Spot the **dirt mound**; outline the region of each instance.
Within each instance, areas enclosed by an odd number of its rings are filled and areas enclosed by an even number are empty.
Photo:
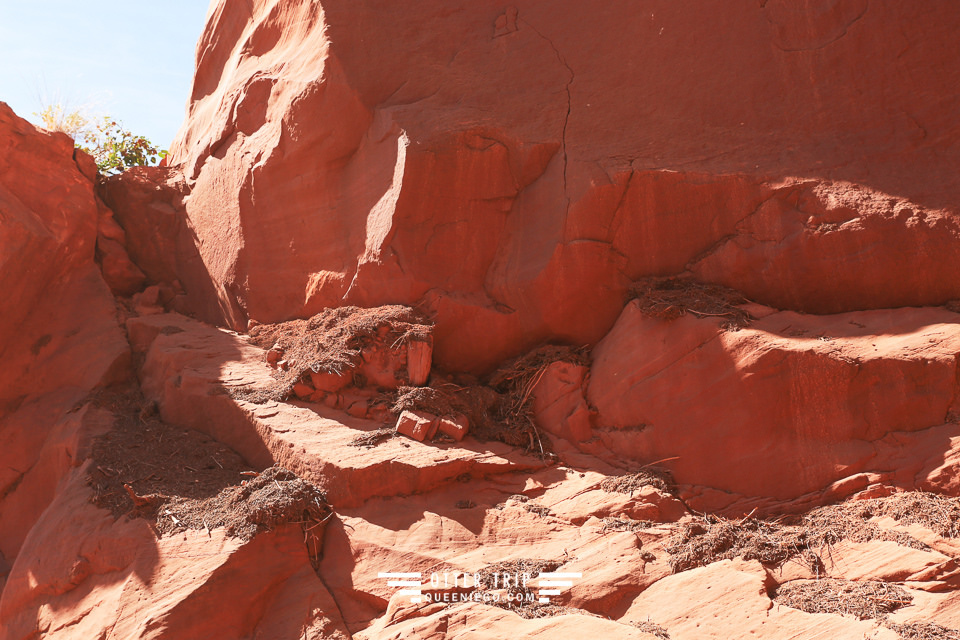
[[[852,615],[861,620],[879,618],[911,603],[914,597],[900,587],[888,583],[868,581],[859,582],[831,579],[822,579],[811,581],[799,581],[791,582],[779,588],[774,598],[775,603],[810,613],[826,613]]]
[[[688,313],[698,317],[719,317],[726,318],[722,326],[726,329],[735,330],[748,326],[752,318],[749,313],[738,307],[749,302],[742,294],[730,288],[713,284],[702,283],[694,280],[677,278],[647,278],[634,282],[630,289],[631,297],[639,301],[641,311],[648,316],[668,320],[677,318]]]
[[[93,462],[89,468],[88,481],[94,492],[93,503],[110,511],[116,517],[126,514],[147,515],[143,507],[150,503],[154,508],[175,496],[191,499],[205,499],[242,480],[241,472],[251,468],[238,453],[202,433],[171,426],[160,420],[155,406],[145,401],[137,389],[100,391],[91,401],[96,406],[110,410],[115,416],[113,429],[93,442],[90,456]]]
[[[282,365],[275,370],[276,382],[267,389],[230,391],[240,399],[260,403],[270,400],[283,400],[289,396],[295,384],[311,372],[341,374],[356,369],[361,361],[361,351],[377,342],[394,349],[413,340],[431,342],[432,325],[423,315],[409,307],[392,305],[373,308],[346,307],[330,308],[308,319],[299,319],[281,323],[258,325],[251,328],[249,334],[251,342],[262,348],[282,353]],[[355,380],[356,386],[364,387],[364,380]]]
[[[248,540],[258,534],[288,523],[301,524],[306,531],[321,528],[332,512],[326,501],[326,496],[314,486],[286,469],[275,466],[267,469],[240,485],[225,488],[215,496],[202,500],[175,496],[158,510],[158,528],[164,535],[184,529],[212,529],[225,526],[228,535]]]
[[[94,441],[91,451],[92,463],[88,472],[88,482],[94,490],[93,503],[115,515],[156,519],[156,534],[165,535],[186,529],[209,530],[225,526],[228,535],[248,540],[257,534],[287,523],[300,523],[311,535],[306,537],[314,543],[311,552],[319,552],[323,524],[332,512],[323,493],[285,468],[272,467],[262,472],[253,471],[240,455],[201,432],[172,427],[160,420],[153,405],[146,402],[136,389],[101,391],[93,400],[93,405],[111,410],[115,416],[114,428]]]
[[[622,493],[631,494],[645,486],[651,486],[665,493],[675,495],[675,483],[671,474],[668,470],[652,466],[643,468],[639,471],[633,474],[610,477],[604,480],[599,487],[605,491],[611,493]]]
[[[841,541],[866,542],[872,540],[889,540],[910,548],[927,549],[926,545],[905,533],[883,529],[869,520],[874,517],[889,516],[905,524],[919,523],[930,528],[945,537],[955,537],[960,518],[956,500],[922,492],[908,492],[881,498],[850,502],[818,508],[792,521],[767,521],[749,517],[738,520],[730,520],[715,516],[704,516],[703,521],[685,524],[668,542],[666,549],[671,555],[671,568],[677,572],[705,565],[719,560],[737,558],[756,559],[767,565],[779,565],[796,557],[819,573],[824,567],[820,554],[828,547]]]

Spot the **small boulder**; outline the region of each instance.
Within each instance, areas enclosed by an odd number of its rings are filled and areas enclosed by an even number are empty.
[[[459,442],[467,435],[469,428],[469,422],[466,416],[459,415],[451,418],[443,418],[439,420],[438,428],[439,432],[450,437]]]
[[[367,417],[369,412],[369,404],[367,399],[361,399],[351,403],[345,412],[354,417],[363,418]]]
[[[397,432],[416,440],[422,442],[432,437],[436,432],[439,426],[439,420],[435,415],[424,412],[404,411],[399,418],[396,427]]]
[[[284,353],[282,349],[277,345],[276,345],[266,352],[266,359],[267,363],[271,366],[276,367],[278,363],[282,358]]]
[[[421,386],[427,383],[430,373],[432,362],[432,354],[433,348],[430,342],[419,340],[413,340],[406,345],[407,351],[407,373],[410,385],[415,386]]]
[[[292,390],[294,395],[298,398],[303,399],[309,399],[315,390],[310,386],[302,382],[299,382],[294,385]]]
[[[354,380],[351,371],[340,373],[322,371],[317,373],[310,371],[309,374],[314,387],[318,390],[329,392],[337,392],[349,385]]]

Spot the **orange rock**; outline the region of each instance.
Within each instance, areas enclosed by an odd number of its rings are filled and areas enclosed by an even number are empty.
[[[360,400],[356,401],[349,405],[346,410],[349,415],[361,418],[367,417],[369,411],[368,402],[365,398]]]
[[[420,386],[426,384],[430,373],[432,362],[432,343],[418,340],[414,340],[406,343],[407,357],[407,372],[409,384],[413,386]]]
[[[265,357],[268,364],[272,366],[277,366],[278,362],[282,359],[284,351],[276,346],[266,352]]]
[[[404,384],[404,376],[402,372],[406,367],[406,355],[405,350],[392,347],[378,340],[361,351],[362,361],[358,368],[358,372],[366,381],[367,386],[374,388],[395,389]]]
[[[439,418],[438,427],[439,432],[450,437],[459,442],[466,436],[469,430],[469,422],[467,416],[459,415],[454,417],[449,417]]]
[[[628,304],[616,326],[594,351],[587,398],[597,411],[598,434],[616,455],[646,462],[664,459],[679,481],[745,495],[789,500],[861,472],[868,461],[873,469],[898,468],[904,462],[882,462],[877,455],[905,457],[905,432],[917,432],[918,437],[943,423],[956,394],[960,328],[956,314],[938,308],[881,310],[828,316],[808,316],[786,311],[769,315],[738,331],[722,331],[717,319],[697,319],[691,314],[669,321],[646,317],[635,302]],[[850,483],[835,499],[862,490],[873,481],[864,476],[858,483]],[[921,439],[909,445],[918,460],[931,455]],[[901,434],[899,448],[883,445],[888,435]],[[703,494],[699,508],[720,508]]]
[[[588,372],[587,367],[564,362],[556,362],[549,365],[542,374],[533,390],[533,411],[538,427],[549,433],[574,442],[589,440],[592,436],[592,416],[585,399],[585,389]]]
[[[343,400],[341,394],[332,393],[328,393],[323,400],[325,405],[331,408],[341,408],[343,405]]]
[[[810,15],[781,0],[729,7],[715,0],[704,6],[675,3],[654,11],[603,12],[592,2],[557,13],[541,2],[523,2],[495,16],[478,4],[452,18],[440,0],[418,3],[416,11],[387,10],[336,0],[324,1],[322,17],[313,7],[221,0],[202,36],[188,118],[170,149],[169,167],[124,178],[131,192],[147,193],[146,175],[161,189],[178,169],[191,190],[188,200],[170,204],[165,216],[188,223],[164,238],[197,233],[192,247],[179,247],[189,292],[203,291],[206,318],[245,328],[247,316],[266,322],[310,315],[333,304],[417,303],[426,297],[437,316],[435,363],[447,369],[483,372],[538,342],[551,339],[580,344],[597,342],[616,320],[629,282],[639,276],[695,271],[700,277],[742,288],[758,301],[803,311],[836,312],[875,307],[941,304],[960,295],[960,249],[955,241],[960,178],[941,169],[960,161],[950,100],[960,79],[960,57],[951,54],[958,21],[947,5],[923,12],[901,2],[865,9],[867,0],[821,1]],[[609,66],[610,52],[629,60],[659,60],[660,64]],[[760,98],[773,87],[780,98],[775,105]],[[438,34],[426,43],[411,38],[423,32]],[[110,201],[122,224],[130,216]]]
[[[310,376],[313,386],[318,390],[329,392],[336,392],[351,384],[352,380],[352,372],[346,371],[341,373],[327,372],[326,371],[316,372],[310,371]]]
[[[315,391],[311,386],[302,382],[297,382],[299,383],[294,384],[292,389],[293,393],[297,398],[304,399],[309,399]]]
[[[398,419],[396,426],[396,431],[401,434],[421,442],[429,440],[439,427],[439,419],[435,415],[423,412],[404,411]]]

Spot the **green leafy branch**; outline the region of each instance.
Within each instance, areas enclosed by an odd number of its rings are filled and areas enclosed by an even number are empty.
[[[125,129],[119,121],[108,116],[99,119],[91,120],[78,110],[68,111],[59,103],[47,107],[39,113],[33,114],[40,118],[43,127],[51,131],[59,131],[65,133],[74,139],[76,146],[93,157],[101,173],[108,175],[116,174],[134,166],[151,166],[156,165],[167,156],[167,151],[159,148],[143,136],[137,135]]]

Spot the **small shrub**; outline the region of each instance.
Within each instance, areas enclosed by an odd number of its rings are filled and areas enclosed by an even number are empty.
[[[119,121],[108,116],[96,119],[89,118],[80,110],[68,111],[60,102],[46,107],[40,112],[35,114],[40,120],[42,126],[49,131],[62,132],[74,139],[75,146],[93,157],[101,173],[109,175],[116,174],[134,166],[155,166],[167,155],[167,151],[160,149],[146,138],[126,130]]]
[[[167,155],[167,151],[159,149],[144,136],[136,135],[125,129],[118,121],[108,116],[103,118],[84,132],[83,139],[87,146],[78,145],[78,147],[92,156],[96,162],[100,171],[105,174],[116,174],[134,166],[155,166]]]

